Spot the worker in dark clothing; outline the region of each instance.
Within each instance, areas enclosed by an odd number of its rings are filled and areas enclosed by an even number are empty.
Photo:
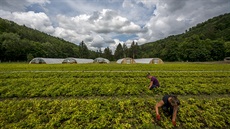
[[[173,125],[176,126],[176,118],[179,108],[180,102],[178,98],[176,97],[178,96],[170,95],[165,95],[162,100],[157,103],[155,107],[156,115],[157,120],[160,120],[160,115],[158,109],[160,107],[162,107],[163,111],[166,115],[167,116],[171,116],[172,122]]]
[[[150,73],[148,73],[147,76],[147,78],[151,79],[150,80],[150,84],[148,88],[151,90],[154,88],[158,88],[160,85],[158,79],[155,77],[150,75]]]

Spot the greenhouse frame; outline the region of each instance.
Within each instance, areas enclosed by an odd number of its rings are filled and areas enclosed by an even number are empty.
[[[56,58],[46,58],[38,57],[33,59],[28,63],[31,64],[61,64],[62,63],[64,59]]]
[[[226,62],[230,62],[230,57],[225,57],[224,60]]]
[[[139,59],[134,59],[136,63],[147,64],[162,64],[165,63],[161,60],[163,59],[157,58],[141,58]]]
[[[122,64],[134,64],[135,63],[134,59],[130,58],[124,58],[117,60],[116,64],[117,63]]]
[[[94,58],[94,63],[110,63],[110,61],[108,59],[100,57],[99,57],[95,59]]]
[[[94,60],[92,59],[79,58],[75,58],[69,57],[71,58],[65,58],[62,62],[62,64],[78,64],[89,63],[93,63]]]

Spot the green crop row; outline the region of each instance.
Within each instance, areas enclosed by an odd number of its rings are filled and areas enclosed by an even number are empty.
[[[172,128],[171,119],[165,116],[160,108],[161,121],[155,121],[155,113],[154,106],[157,102],[152,98],[139,98],[133,97],[131,98],[109,98],[105,99],[101,98],[87,99],[75,99],[71,98],[59,99],[33,99],[15,100],[17,99],[0,101],[0,128],[9,129],[15,128],[19,129],[24,128],[34,128],[38,129],[47,128],[60,128],[64,129],[75,128],[83,129],[104,128],[106,129],[111,128],[122,128],[126,129],[133,128]],[[181,104],[177,119],[177,127],[182,129],[211,128],[230,128],[230,98],[226,98],[208,99],[209,100],[189,98],[189,100],[181,99]]]
[[[209,95],[212,94],[229,94],[230,90],[230,78],[228,72],[163,72],[156,72],[151,74],[155,75],[159,79],[161,86],[157,91],[151,91],[147,88],[149,84],[150,80],[146,78],[145,73],[139,72],[76,72],[78,73],[72,72],[27,72],[25,73],[2,73],[0,76],[0,98],[25,97],[43,97],[70,96],[109,96],[132,95],[152,95],[153,93],[162,94],[194,95],[203,94]]]
[[[0,72],[21,71],[170,71],[220,71],[230,71],[230,65],[228,64],[208,64],[188,63],[176,63],[154,64],[118,64],[114,63],[110,64],[21,64],[17,63],[15,64],[11,63],[7,64],[1,63],[0,66]]]
[[[219,128],[223,129],[230,128],[230,101],[229,96],[230,86],[230,65],[226,64],[193,64],[187,63],[179,64],[175,63],[160,65],[148,65],[134,64],[130,65],[110,64],[96,64],[56,65],[40,65],[18,64],[0,64],[0,129],[25,128],[80,128],[107,128],[143,128],[148,129],[173,128],[170,118],[165,117],[160,108],[161,121],[155,121],[155,112],[154,105],[166,94],[178,94],[181,101],[180,109],[177,118],[177,128],[182,129],[193,129],[201,128],[212,129]],[[161,85],[160,88],[151,91],[147,88],[150,82],[146,77],[146,72],[150,72],[159,79]]]

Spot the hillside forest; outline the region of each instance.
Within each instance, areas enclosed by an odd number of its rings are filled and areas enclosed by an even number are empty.
[[[108,59],[111,61],[115,61],[121,58],[127,57],[136,58],[153,58],[157,57],[162,59],[165,61],[189,61],[193,62],[198,61],[218,61],[222,60],[226,57],[230,57],[230,13],[214,17],[202,23],[200,23],[195,26],[190,28],[183,33],[178,35],[172,35],[164,39],[152,42],[146,43],[142,45],[138,45],[138,42],[133,41],[129,49],[126,44],[119,43],[113,55],[111,48],[107,47],[103,51],[100,49],[96,52],[88,49],[86,43],[83,41],[78,45],[57,37],[52,36],[34,29],[29,28],[24,25],[21,26],[11,21],[6,20],[0,18],[0,62],[19,61],[29,61],[35,57],[58,58],[76,57],[77,58],[89,58],[93,59],[99,57],[103,57]]]

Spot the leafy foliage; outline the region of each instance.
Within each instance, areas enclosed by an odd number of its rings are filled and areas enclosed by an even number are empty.
[[[142,57],[159,57],[167,61],[216,61],[223,60],[225,56],[229,56],[229,48],[227,43],[230,41],[230,21],[226,19],[230,19],[230,15],[229,13],[227,14],[221,15],[208,20],[205,22],[198,24],[182,34],[170,36],[164,39],[159,40],[155,42],[151,42],[140,46],[141,47]]]
[[[128,129],[135,128],[173,128],[170,118],[166,118],[160,109],[162,118],[160,122],[154,119],[155,115],[154,111],[152,109],[156,102],[153,98],[139,98],[134,97],[127,99],[115,98],[99,99],[95,98],[91,99],[37,99],[11,100],[5,100],[0,102],[0,121],[1,119],[0,127],[8,129],[9,128],[130,128]],[[178,117],[177,127],[182,128],[196,129],[197,128],[228,128],[230,125],[229,121],[230,117],[229,107],[230,98],[222,98],[206,100],[189,98],[190,99],[182,99],[182,105],[179,112]]]
[[[56,58],[77,57],[84,57],[81,55],[88,56],[85,58],[91,58],[89,57],[91,56],[87,53],[94,53],[90,55],[94,57],[95,53],[95,52],[90,51],[84,46],[85,51],[81,51],[81,45],[80,47],[75,44],[71,43],[59,38],[51,36],[33,29],[29,28],[25,26],[20,26],[13,22],[6,20],[0,18],[0,60],[3,61],[26,61],[33,57],[43,57]]]
[[[14,64],[0,64],[0,122],[0,128],[8,129],[13,128],[131,128],[154,128],[158,129],[163,128],[169,129],[174,128],[169,118],[160,109],[161,121],[156,121],[154,105],[162,98],[164,94],[176,94],[181,101],[180,109],[177,118],[177,128],[187,128],[191,129],[202,128],[219,128],[224,129],[230,127],[230,111],[229,86],[230,82],[229,77],[230,66],[227,64],[193,64],[186,63],[180,64],[172,63],[174,64],[154,65],[135,64],[131,65],[111,64],[89,64],[67,65],[48,65]],[[161,85],[159,89],[152,91],[148,89],[149,81],[145,76],[146,72],[151,72],[151,74],[157,77]],[[155,71],[149,71],[150,69]]]
[[[230,32],[230,13],[226,14],[215,17],[186,30],[185,33],[177,35],[173,35],[163,39],[145,44],[139,46],[137,42],[133,42],[129,48],[124,44],[119,43],[113,56],[111,50],[107,47],[102,55],[102,51],[96,52],[88,50],[86,44],[82,41],[79,46],[75,44],[71,43],[59,38],[51,36],[33,29],[28,28],[25,26],[20,26],[13,22],[4,19],[0,19],[0,61],[26,61],[34,57],[43,57],[58,58],[75,57],[92,58],[96,58],[100,56],[112,60],[116,60],[124,57],[139,58],[151,58],[158,57],[166,61],[216,61],[223,60],[225,56],[230,56],[229,52]]]

